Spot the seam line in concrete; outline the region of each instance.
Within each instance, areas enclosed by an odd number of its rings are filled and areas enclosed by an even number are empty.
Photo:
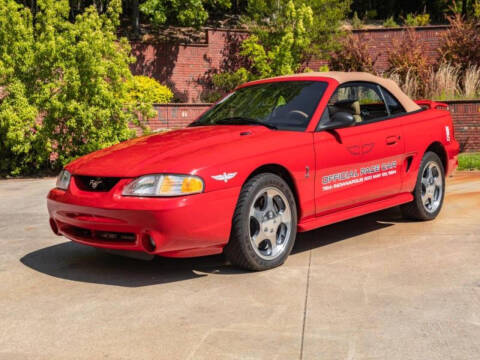
[[[307,310],[308,302],[309,291],[310,273],[311,266],[312,250],[310,250],[309,253],[309,258],[307,274],[306,288],[305,295],[304,308],[303,317],[302,330],[301,339],[300,356],[300,360],[303,360],[304,339],[306,323]]]

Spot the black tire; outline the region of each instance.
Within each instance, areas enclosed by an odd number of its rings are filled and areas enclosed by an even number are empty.
[[[244,185],[240,193],[232,221],[232,227],[229,241],[224,250],[226,257],[232,264],[251,271],[258,271],[270,269],[282,265],[290,253],[296,237],[297,219],[297,215],[295,199],[291,189],[285,181],[280,177],[271,173],[263,173],[250,178]],[[282,251],[275,259],[265,259],[258,255],[252,244],[250,237],[250,211],[254,201],[262,191],[269,188],[274,188],[282,193],[288,202],[291,214],[291,227],[289,236],[284,236],[286,242]]]
[[[405,204],[400,207],[404,217],[408,219],[426,221],[435,219],[441,210],[443,204],[445,192],[445,178],[444,167],[441,160],[435,152],[426,152],[423,157],[420,165],[416,184],[413,192],[414,198],[412,202]],[[422,200],[422,178],[426,168],[430,163],[434,163],[440,171],[441,183],[442,185],[438,200],[439,204],[434,211],[429,211],[424,204]],[[423,192],[425,192],[424,188]]]

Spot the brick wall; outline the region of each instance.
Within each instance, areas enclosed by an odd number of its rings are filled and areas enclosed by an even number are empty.
[[[177,103],[173,104],[158,104],[154,106],[158,116],[148,122],[151,129],[177,128],[181,128],[186,126],[192,122],[197,118],[211,106],[211,104],[193,103]]]
[[[354,35],[358,38],[359,41],[366,41],[369,46],[369,52],[373,59],[377,59],[375,66],[377,71],[382,72],[386,70],[388,66],[386,53],[389,48],[399,43],[405,35],[406,28],[400,28],[388,29],[380,29],[358,30],[354,31]],[[428,55],[432,60],[438,58],[438,49],[441,45],[442,36],[449,27],[444,25],[440,25],[438,26],[428,26],[415,28],[418,39]]]
[[[133,73],[151,76],[170,87],[180,101],[193,103],[201,101],[202,93],[205,89],[205,82],[211,74],[222,69],[231,69],[233,64],[238,60],[238,53],[241,40],[249,34],[243,31],[216,29],[206,29],[206,42],[196,44],[183,44],[156,40],[154,37],[140,42],[131,42],[132,50],[137,59],[136,63],[132,65]],[[376,66],[380,72],[385,70],[387,65],[385,51],[403,37],[405,33],[405,28],[395,28],[393,29],[380,29],[356,30],[354,34],[359,40],[368,42],[372,58],[378,58]],[[437,49],[440,45],[441,37],[448,27],[444,26],[428,26],[415,28],[420,40],[432,59],[437,57]],[[318,59],[310,61],[309,67],[314,70],[325,64],[325,60]]]
[[[480,151],[480,100],[473,100],[469,101],[442,101],[448,104],[454,122],[455,134],[456,138],[461,145],[463,151]],[[179,128],[184,127],[193,121],[211,106],[211,104],[168,104],[156,105],[157,117],[148,123],[152,129],[173,128]]]
[[[474,152],[480,151],[480,100],[474,100],[470,101],[441,101],[447,103],[448,103],[451,114],[454,122],[455,134],[456,139],[459,141],[461,147],[461,151]]]
[[[131,67],[133,73],[150,76],[169,86],[180,101],[194,103],[201,101],[201,95],[205,88],[204,84],[210,74],[224,67],[238,55],[240,40],[249,35],[243,31],[211,29],[206,29],[206,42],[197,44],[184,44],[152,40],[131,43],[133,55],[138,59]]]

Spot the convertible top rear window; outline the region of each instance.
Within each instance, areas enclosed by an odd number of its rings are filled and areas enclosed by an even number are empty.
[[[192,126],[215,125],[258,124],[277,129],[286,130],[304,131],[307,127],[315,110],[327,87],[327,82],[311,81],[284,81],[259,84],[246,87],[239,89],[225,98],[199,118]]]

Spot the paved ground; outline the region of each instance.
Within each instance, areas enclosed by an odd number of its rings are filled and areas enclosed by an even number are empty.
[[[150,263],[108,255],[52,235],[48,227],[45,197],[54,180],[0,180],[0,359],[355,359],[479,359],[480,348],[480,173],[458,174],[450,180],[444,211],[436,221],[425,223],[403,222],[396,209],[386,211],[330,226],[301,235],[291,256],[283,267],[260,273],[245,273],[224,264],[221,257],[179,260],[158,259]]]

